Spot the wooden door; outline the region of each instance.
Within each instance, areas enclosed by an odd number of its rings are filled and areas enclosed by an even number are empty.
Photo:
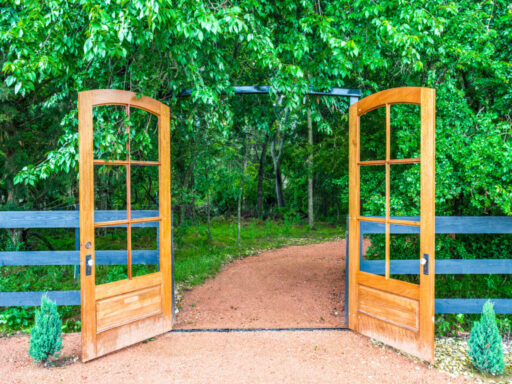
[[[435,90],[427,88],[413,87],[406,87],[386,90],[369,96],[352,105],[349,111],[349,327],[353,330],[431,362],[434,356],[434,322],[435,240],[434,236],[435,212]],[[420,221],[406,220],[390,216],[390,171],[396,164],[420,164]],[[391,106],[395,104],[412,104],[419,105],[421,110],[421,125],[420,158],[391,159]],[[418,264],[419,284],[398,280],[390,277],[390,225],[403,225],[419,227],[419,245]],[[362,246],[360,236],[360,225],[363,220],[385,224],[385,271],[383,276],[360,271],[360,260]],[[378,165],[385,166],[385,217],[361,217],[360,171],[362,167],[369,167]],[[386,136],[381,145],[386,146],[385,158],[372,161],[361,161],[361,137],[366,133],[361,131],[360,117],[377,108],[385,108],[386,118]]]
[[[137,98],[134,93],[120,90],[92,90],[79,93],[78,99],[79,129],[79,179],[81,280],[82,361],[87,361],[168,331],[172,328],[172,302],[171,227],[170,132],[169,109],[166,105],[147,97]],[[93,107],[105,105],[124,106],[128,115],[131,108],[138,108],[152,114],[158,118],[158,161],[150,161],[132,160],[130,156],[130,131],[127,127],[127,159],[110,161],[93,159]],[[126,228],[127,246],[127,279],[96,285],[95,276],[95,228],[115,226]],[[126,218],[117,221],[95,222],[94,179],[94,167],[105,165],[126,168]],[[134,277],[132,273],[132,225],[143,222],[158,222],[160,263],[158,272]],[[136,166],[147,167],[158,167],[158,184],[159,188],[158,217],[133,218],[131,214],[131,169]]]

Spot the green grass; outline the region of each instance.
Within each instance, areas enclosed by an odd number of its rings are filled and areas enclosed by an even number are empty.
[[[306,224],[255,220],[244,221],[241,231],[241,248],[236,247],[236,223],[232,221],[218,220],[212,221],[210,239],[205,225],[187,227],[183,227],[180,240],[175,242],[175,281],[189,285],[201,284],[205,279],[217,273],[223,264],[237,258],[255,254],[261,251],[290,245],[307,244],[326,241],[344,237],[345,229],[318,222],[316,230],[310,231]]]
[[[299,221],[284,220],[280,221],[252,219],[243,221],[241,232],[241,247],[237,247],[237,227],[235,221],[222,218],[216,218],[211,221],[210,235],[205,223],[181,225],[174,230],[175,281],[178,287],[201,284],[205,279],[216,274],[224,264],[238,258],[254,254],[264,250],[293,245],[316,243],[345,237],[345,228],[318,222],[316,230],[309,230],[306,223]],[[0,291],[26,291],[79,290],[79,282],[74,279],[74,266],[39,266],[29,267],[21,266],[9,267],[0,267]],[[0,332],[9,333],[17,330],[28,331],[33,323],[35,307],[10,307],[1,309],[0,320]],[[98,230],[95,241],[97,249],[107,250],[126,249],[126,231],[122,229]],[[44,229],[37,232],[41,236],[45,237],[55,250],[74,250],[74,231]],[[126,278],[126,266],[96,266],[96,280],[98,284]],[[133,231],[133,243],[135,249],[156,249],[155,228],[144,228]],[[59,311],[63,319],[64,331],[78,331],[80,327],[80,306],[60,306]],[[28,250],[41,250],[49,248],[37,236],[29,236],[29,240],[22,248]],[[139,275],[155,271],[157,266],[133,265],[133,275]]]

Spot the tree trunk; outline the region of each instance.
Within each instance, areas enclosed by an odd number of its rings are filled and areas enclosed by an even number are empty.
[[[212,240],[211,231],[211,218],[210,199],[210,192],[208,187],[207,192],[207,227],[208,241],[210,241]]]
[[[239,193],[238,197],[237,218],[237,245],[239,249],[241,246],[240,236],[241,234],[241,212],[242,206],[244,177],[248,163],[249,141],[246,134],[245,143],[245,151],[243,165],[240,182]]]
[[[307,113],[308,142],[308,157],[307,161],[308,181],[308,219],[309,229],[314,229],[314,212],[313,189],[313,133],[311,113],[311,108],[308,108]]]
[[[188,191],[190,182],[192,178],[193,171],[195,163],[195,160],[192,160],[187,168],[184,176],[183,185],[183,192],[185,195]],[[183,225],[185,220],[186,214],[187,203],[186,202],[182,195],[181,204],[179,205],[180,213],[180,217],[179,221],[180,225]]]
[[[263,189],[264,169],[267,151],[269,140],[270,142],[270,134],[266,134],[265,139],[259,161],[258,179],[257,194],[257,213],[260,218],[263,216]]]
[[[285,138],[285,133],[283,132],[276,131],[273,137],[271,148],[271,153],[273,161],[275,174],[275,180],[276,196],[279,209],[280,208],[284,207],[285,204],[283,196],[283,191],[281,169],[280,169],[283,151],[283,147]],[[279,148],[280,149],[276,150],[276,141],[279,140]]]
[[[207,197],[206,195],[207,201],[207,238],[210,243],[212,241],[211,228],[211,210],[210,193],[210,189],[208,173],[208,169],[205,167],[204,171],[204,175],[206,182],[207,187],[206,191]]]

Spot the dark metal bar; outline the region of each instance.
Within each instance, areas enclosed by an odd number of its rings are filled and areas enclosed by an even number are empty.
[[[328,92],[316,91],[311,88],[307,95],[323,96],[340,97],[349,97],[351,104],[355,103],[361,96],[361,91],[357,89],[333,88]],[[234,94],[238,95],[270,94],[269,93],[271,86],[234,86]],[[191,97],[193,90],[189,89],[183,91],[178,94],[178,97]]]
[[[192,329],[176,329],[169,331],[172,333],[189,333],[208,332],[219,333],[242,332],[272,332],[289,331],[293,332],[316,331],[350,331],[350,328],[340,327],[334,327],[332,328],[214,328]]]

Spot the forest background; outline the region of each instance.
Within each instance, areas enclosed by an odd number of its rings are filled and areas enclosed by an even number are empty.
[[[292,238],[316,241],[343,236],[348,204],[348,99],[304,96],[309,89],[327,91],[334,87],[360,89],[364,96],[384,89],[403,86],[420,86],[436,88],[436,215],[455,216],[512,215],[512,7],[508,1],[432,0],[404,1],[320,0],[238,1],[161,0],[129,1],[0,0],[0,210],[41,210],[74,209],[78,199],[78,149],[77,92],[88,89],[111,88],[128,90],[160,100],[171,107],[172,157],[172,197],[178,280],[196,283],[217,270],[229,254],[249,252],[259,245],[280,246]],[[101,158],[123,158],[126,153],[126,125],[131,129],[133,154],[141,159],[155,160],[155,120],[143,112],[132,113],[129,119],[119,107],[102,107],[95,110],[95,154]],[[437,236],[437,258],[512,258],[512,239],[509,235],[483,236]],[[66,289],[77,285],[70,267],[0,267],[0,290]],[[438,276],[436,297],[512,297],[512,286],[507,275]],[[0,232],[1,250],[74,248],[73,231],[25,230]],[[418,112],[417,107],[392,106],[393,157],[412,157],[419,152]],[[392,176],[391,210],[394,215],[418,214],[418,168],[403,165]],[[96,209],[121,209],[126,206],[123,171],[112,167],[96,167]],[[362,119],[362,156],[368,159],[382,158],[385,149],[384,114],[378,109]],[[377,167],[362,174],[363,214],[381,214],[384,206],[384,170]],[[157,184],[152,171],[138,170],[133,175],[132,209],[151,209],[156,206]],[[0,322],[11,329],[29,326],[34,312],[31,308],[3,309]],[[270,85],[270,95],[233,96],[234,85]],[[397,239],[393,258],[416,256],[417,240]],[[438,331],[447,332],[468,321],[463,315],[438,317]],[[123,235],[115,232],[104,243],[123,247]],[[105,270],[105,279],[123,275],[123,269]],[[375,250],[369,257],[379,257],[379,238],[374,238]],[[184,89],[194,90],[189,98],[176,97]],[[151,242],[150,234],[141,234],[141,242]],[[503,325],[510,330],[509,317],[502,317]]]

